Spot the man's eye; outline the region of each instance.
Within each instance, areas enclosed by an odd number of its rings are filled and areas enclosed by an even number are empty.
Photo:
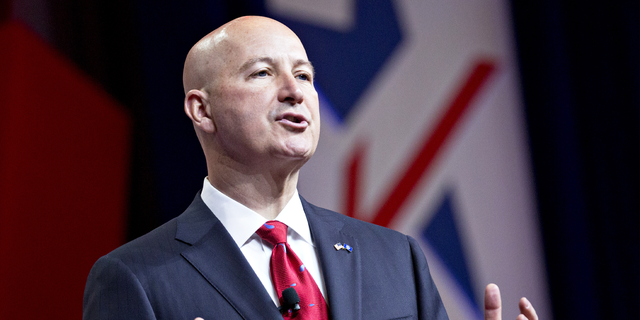
[[[266,77],[268,75],[267,71],[262,70],[262,71],[257,72],[255,75],[259,77]]]
[[[303,81],[307,81],[311,79],[310,78],[307,74],[300,74],[296,77],[299,79]]]

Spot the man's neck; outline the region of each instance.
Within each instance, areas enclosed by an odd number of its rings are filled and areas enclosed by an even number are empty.
[[[274,219],[282,210],[290,200],[295,193],[298,177],[298,170],[290,174],[280,175],[276,175],[272,173],[254,173],[249,175],[233,170],[224,170],[224,168],[215,168],[219,170],[209,170],[209,174],[208,178],[210,183],[221,192],[258,213],[269,220]]]

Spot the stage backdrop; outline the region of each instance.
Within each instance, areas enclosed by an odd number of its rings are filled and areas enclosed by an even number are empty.
[[[268,12],[289,25],[299,34],[318,72],[317,89],[322,95],[322,127],[320,145],[314,158],[303,168],[299,190],[311,202],[407,233],[420,241],[451,319],[480,319],[484,286],[493,281],[502,288],[505,319],[516,318],[518,298],[527,295],[543,319],[551,319],[525,126],[508,4],[504,1],[376,1],[375,5],[366,6],[357,1],[329,0],[322,1],[274,0],[266,2]]]

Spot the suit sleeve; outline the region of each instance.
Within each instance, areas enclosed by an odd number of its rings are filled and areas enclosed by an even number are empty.
[[[432,320],[448,320],[448,316],[444,307],[437,289],[430,274],[429,268],[425,257],[417,241],[411,237],[407,236],[410,245],[412,257],[415,281],[417,295],[418,297],[418,311],[419,319]]]
[[[143,288],[138,279],[124,263],[120,260],[104,256],[97,261],[89,274],[85,289],[83,301],[83,320],[115,320],[136,319],[147,320],[156,319],[151,305]]]

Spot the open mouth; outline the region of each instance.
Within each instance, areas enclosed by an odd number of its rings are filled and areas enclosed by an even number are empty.
[[[300,123],[304,121],[306,121],[305,120],[297,116],[293,115],[287,115],[282,118],[284,119],[294,123]]]
[[[308,120],[303,116],[299,114],[287,112],[279,116],[276,120],[282,124],[289,127],[296,129],[305,129],[308,125]]]

